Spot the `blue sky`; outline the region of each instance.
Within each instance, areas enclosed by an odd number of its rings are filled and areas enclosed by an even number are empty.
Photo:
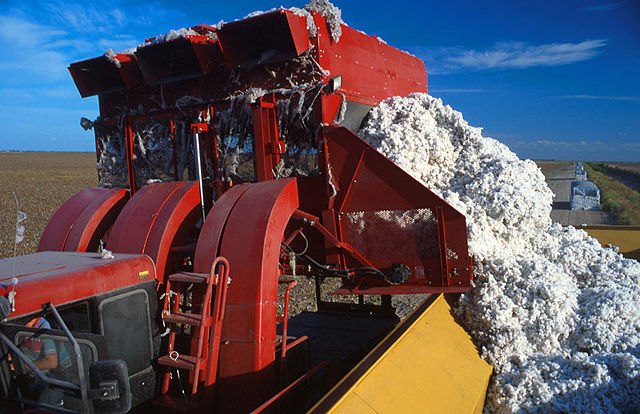
[[[573,1],[398,1],[343,1],[333,2],[342,10],[343,18],[350,26],[381,37],[394,46],[411,52],[424,60],[429,76],[429,92],[463,113],[471,125],[483,127],[485,135],[500,139],[523,158],[640,161],[640,0],[617,1],[595,0]],[[35,150],[94,151],[93,134],[80,129],[79,117],[95,118],[98,114],[96,97],[81,99],[66,69],[69,63],[99,55],[109,48],[119,51],[136,45],[146,38],[183,27],[238,19],[255,10],[304,5],[305,1],[220,1],[190,2],[160,1],[50,1],[0,0],[0,123],[0,150]]]

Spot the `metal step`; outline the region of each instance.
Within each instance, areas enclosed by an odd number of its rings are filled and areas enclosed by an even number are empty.
[[[158,358],[158,364],[160,365],[172,367],[194,371],[196,363],[196,357],[188,355],[179,354],[175,360],[168,355],[164,355]],[[201,366],[207,361],[201,358]]]
[[[189,283],[202,284],[207,283],[210,275],[205,273],[183,272],[177,272],[169,276],[169,280],[172,282],[178,282]]]
[[[205,318],[204,324],[202,320],[202,315],[198,314],[186,313],[177,312],[170,314],[163,314],[163,321],[170,323],[177,323],[190,325],[194,326],[198,326],[202,325],[206,326],[210,326],[211,322],[211,318]]]

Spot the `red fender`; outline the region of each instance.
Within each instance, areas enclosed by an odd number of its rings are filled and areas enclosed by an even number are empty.
[[[168,182],[149,185],[139,189],[127,203],[114,224],[110,234],[107,249],[119,253],[128,253],[147,254],[153,259],[156,265],[156,276],[162,283],[165,276],[174,270],[174,264],[169,262],[170,247],[185,243],[200,216],[200,203],[198,182]]]
[[[244,184],[234,186],[224,193],[215,203],[213,207],[208,214],[200,233],[194,258],[194,271],[205,273],[209,272],[214,260],[219,254],[220,243],[223,230],[231,211],[240,197],[248,190],[251,184]],[[205,271],[204,269],[210,269]]]
[[[119,188],[110,189],[98,188],[90,188],[81,191],[69,199],[57,210],[48,223],[40,239],[37,251],[77,251],[81,252],[97,250],[99,241],[115,221],[118,214],[127,200],[127,191]]]
[[[194,265],[194,272],[208,272],[212,257],[219,255],[229,260],[231,281],[228,289],[218,372],[220,391],[225,400],[234,400],[234,406],[242,405],[249,410],[255,407],[272,393],[272,378],[275,360],[278,265],[280,247],[286,226],[298,205],[298,196],[296,180],[292,178],[268,181],[247,185],[243,188],[225,193],[213,207],[207,218],[199,240]],[[218,238],[218,251],[202,248],[200,244],[206,242],[210,247],[215,245],[211,240]],[[249,386],[252,391],[250,396],[245,393]],[[232,396],[241,393],[242,397],[238,399]]]

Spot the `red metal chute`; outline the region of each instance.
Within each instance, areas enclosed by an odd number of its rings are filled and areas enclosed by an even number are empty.
[[[141,84],[142,80],[142,75],[138,66],[134,55],[126,54],[115,54],[110,58],[104,55],[94,58],[73,63],[68,68],[71,75],[82,97],[85,97],[119,91],[127,89],[131,89]]]
[[[139,48],[134,52],[147,84],[151,85],[203,76],[212,72],[215,68],[223,63],[220,47],[213,31],[208,35],[189,35],[171,40],[148,45]]]
[[[413,273],[405,283],[390,285],[382,280],[372,278],[348,281],[335,293],[350,294],[379,294],[461,292],[468,290],[472,279],[471,259],[468,252],[465,217],[430,190],[346,128],[331,128],[326,134],[329,167],[334,173],[337,192],[333,206],[341,239],[361,254],[376,268],[387,269],[398,263],[406,264]],[[345,258],[347,266],[358,266],[352,259]]]
[[[230,67],[254,65],[290,59],[303,53],[309,48],[309,32],[307,28],[306,18],[294,14],[288,10],[283,9],[278,11],[263,14],[224,25],[217,33],[219,37],[226,63]]]

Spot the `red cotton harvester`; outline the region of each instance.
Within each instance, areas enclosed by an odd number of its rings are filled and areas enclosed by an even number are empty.
[[[99,95],[100,117],[85,124],[95,130],[99,187],[82,191],[63,204],[45,228],[36,254],[0,261],[0,294],[10,298],[14,309],[1,327],[3,349],[13,357],[3,362],[3,403],[17,410],[36,407],[84,412],[165,411],[216,412],[341,412],[378,404],[361,389],[377,377],[386,379],[369,386],[402,396],[399,411],[415,398],[426,407],[455,400],[460,412],[481,409],[490,368],[478,357],[467,335],[453,320],[441,293],[466,292],[472,284],[472,262],[468,253],[465,217],[355,134],[370,109],[385,98],[428,90],[424,62],[346,25],[329,24],[333,16],[282,9],[215,27],[200,25],[148,40],[131,53],[113,53],[69,65],[69,70],[82,97]],[[66,382],[45,375],[38,380],[65,392],[59,402],[41,400],[17,378],[33,376],[19,342],[30,336],[53,341],[71,355],[74,363]],[[391,294],[432,294],[403,323],[394,315]],[[300,299],[312,310],[289,317],[290,299],[303,284],[312,290]],[[52,326],[46,333],[23,326],[35,316],[45,316]],[[392,374],[373,369],[391,358],[404,362]]]

